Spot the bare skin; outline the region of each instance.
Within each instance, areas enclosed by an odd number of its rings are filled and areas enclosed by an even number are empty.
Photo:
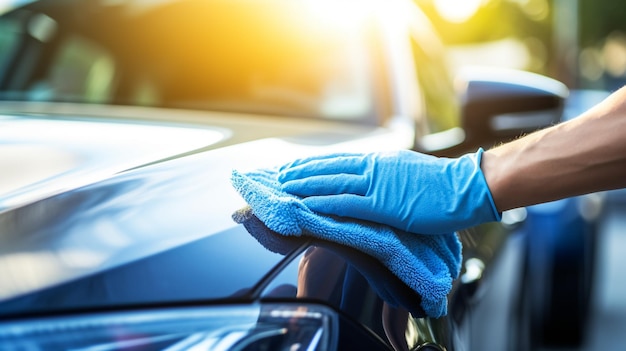
[[[489,150],[484,153],[481,166],[498,210],[502,211],[515,208],[583,194],[626,187],[626,86],[614,93],[602,102],[574,119],[531,134],[514,141]]]

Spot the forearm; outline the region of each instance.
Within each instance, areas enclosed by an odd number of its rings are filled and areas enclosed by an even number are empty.
[[[626,89],[622,88],[604,101],[577,118],[537,132],[485,152],[481,165],[496,205],[500,211],[597,191],[626,187]]]

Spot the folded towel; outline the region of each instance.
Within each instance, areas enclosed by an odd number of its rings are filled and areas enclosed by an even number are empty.
[[[350,280],[349,287],[355,289],[362,289],[359,279],[352,273],[353,269],[360,273],[380,297],[391,306],[404,309],[412,314],[416,318],[422,318],[427,315],[421,306],[421,296],[393,274],[376,259],[348,246],[309,236],[288,236],[277,233],[271,230],[254,215],[251,207],[247,206],[233,213],[233,219],[238,223],[243,224],[247,231],[261,244],[270,251],[285,255],[306,243],[313,247],[330,251],[335,255],[341,257],[348,265],[345,279]],[[347,301],[342,298],[342,309],[347,308],[343,302]],[[311,279],[320,279],[320,277],[311,277]],[[347,296],[354,296],[348,292]],[[350,303],[354,299],[350,298]]]
[[[447,314],[447,296],[452,286],[452,281],[459,276],[461,261],[461,244],[456,234],[426,235],[406,232],[376,223],[346,218],[318,214],[311,211],[304,205],[300,198],[282,191],[277,179],[278,169],[263,169],[243,174],[235,170],[232,174],[231,181],[234,187],[248,204],[257,218],[273,231],[286,236],[310,236],[348,246],[374,257],[422,297],[421,305],[426,314],[431,317],[439,317]]]

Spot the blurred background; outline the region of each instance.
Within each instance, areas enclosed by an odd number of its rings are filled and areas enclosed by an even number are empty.
[[[626,81],[626,1],[607,0],[417,0],[438,28],[442,38],[448,46],[450,62],[454,70],[466,65],[485,64],[526,70],[550,76],[566,84],[570,89],[601,90],[613,91],[623,86]],[[608,199],[598,244],[598,260],[594,286],[590,329],[583,350],[590,351],[618,349],[626,345],[626,336],[623,332],[626,327],[626,275],[623,270],[626,265],[626,196],[624,190],[606,193]]]
[[[499,66],[527,70],[553,77],[576,89],[605,89],[612,90],[622,85],[626,75],[626,2],[613,0],[415,0],[432,20],[443,40],[448,45],[450,63],[456,67],[475,64]],[[0,0],[0,14],[18,5],[34,1],[32,0]],[[7,31],[0,28],[0,48],[7,47],[12,38]]]
[[[605,89],[612,90],[623,85],[626,72],[626,2],[610,0],[417,0],[438,28],[443,39],[450,47],[451,63],[458,66],[468,64],[484,64],[522,69],[544,74],[562,81],[571,88],[584,89]]]

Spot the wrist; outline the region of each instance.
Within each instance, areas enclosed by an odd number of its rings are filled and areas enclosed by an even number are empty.
[[[491,194],[496,210],[500,212],[507,209],[509,209],[504,206],[505,202],[501,197],[502,181],[499,167],[502,163],[498,161],[498,152],[494,149],[486,151],[482,154],[480,166],[488,188]]]
[[[475,170],[472,183],[474,184],[473,188],[477,190],[476,198],[481,205],[478,207],[480,213],[476,217],[481,219],[481,223],[491,221],[501,221],[501,211],[497,206],[485,174],[482,168],[482,165],[485,161],[486,152],[481,147],[475,154]]]

